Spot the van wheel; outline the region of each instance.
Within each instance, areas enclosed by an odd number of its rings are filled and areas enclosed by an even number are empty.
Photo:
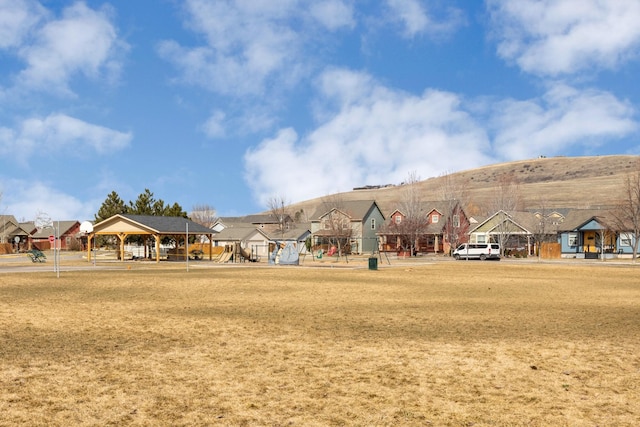
[[[483,261],[487,260],[486,259],[486,255],[485,254],[481,254],[480,256],[480,260]]]
[[[459,254],[455,254],[454,257],[455,260],[460,260],[460,256]]]

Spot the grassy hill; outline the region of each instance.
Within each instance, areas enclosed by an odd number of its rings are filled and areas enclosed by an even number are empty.
[[[548,208],[585,208],[608,207],[620,200],[625,178],[629,172],[637,170],[640,157],[629,155],[612,155],[612,156],[540,158],[492,165],[464,171],[452,173],[450,177],[464,186],[468,199],[476,209],[483,210],[488,206],[498,184],[498,180],[505,174],[512,174],[520,184],[521,205],[523,209],[540,208],[541,202]],[[355,200],[372,199],[376,200],[386,216],[396,208],[402,198],[402,184],[381,188],[373,188],[349,191],[334,196],[344,200]],[[440,192],[444,177],[435,177],[421,181],[418,185],[424,201],[435,201],[441,199]],[[325,198],[321,197],[297,203],[291,205],[291,213],[302,210],[308,215],[313,215],[317,208],[321,207]]]

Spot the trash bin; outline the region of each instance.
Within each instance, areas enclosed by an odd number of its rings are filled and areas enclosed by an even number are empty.
[[[374,257],[371,257],[368,259],[369,263],[369,270],[377,270],[378,260],[378,259]]]

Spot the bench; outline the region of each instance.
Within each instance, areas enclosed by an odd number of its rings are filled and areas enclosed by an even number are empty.
[[[33,249],[28,251],[27,250],[27,255],[31,260],[31,261],[35,263],[38,262],[46,262],[46,256],[44,253],[37,249]]]

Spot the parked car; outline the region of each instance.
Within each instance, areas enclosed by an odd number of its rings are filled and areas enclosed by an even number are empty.
[[[500,245],[496,243],[486,243],[482,244],[464,243],[457,247],[453,252],[453,256],[456,260],[465,259],[481,259],[479,260],[493,259],[500,260],[501,254]]]

